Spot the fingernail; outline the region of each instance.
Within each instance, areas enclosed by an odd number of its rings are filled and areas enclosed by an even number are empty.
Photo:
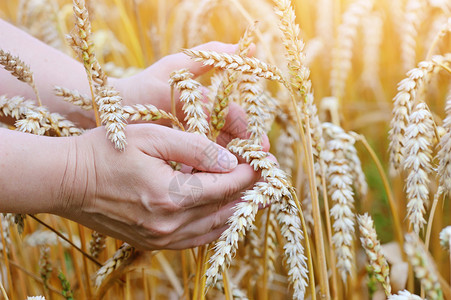
[[[218,160],[218,166],[219,166],[221,170],[226,171],[232,170],[237,166],[238,162],[237,158],[234,155],[224,148],[220,147],[218,147],[219,149],[217,162]]]

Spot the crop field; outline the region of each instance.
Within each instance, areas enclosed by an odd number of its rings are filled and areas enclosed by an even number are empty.
[[[225,128],[234,126],[226,116],[233,106],[239,106],[245,117],[231,120],[247,128],[247,132],[227,143],[227,149],[261,173],[261,180],[242,194],[242,201],[235,205],[227,227],[216,242],[190,249],[145,251],[59,216],[48,214],[2,214],[0,225],[0,298],[9,299],[123,299],[429,299],[451,299],[451,208],[449,201],[451,186],[451,3],[447,0],[72,0],[1,0],[0,18],[79,61],[79,68],[86,71],[90,94],[56,85],[53,92],[61,101],[77,106],[107,131],[105,137],[118,152],[127,152],[127,127],[129,123],[150,122],[201,135],[220,144]],[[39,79],[28,62],[4,46],[0,36],[0,65],[21,81],[32,96],[27,98],[20,89],[16,94],[0,93],[0,128],[57,138],[83,135],[92,128],[46,108],[46,99],[35,84]],[[176,52],[210,69],[199,77],[185,69],[173,69],[164,84],[171,90],[170,107],[152,106],[152,91],[146,104],[123,105],[122,96],[112,79],[133,77],[166,56]],[[235,44],[235,52],[217,52],[214,44],[195,47],[212,41]],[[192,169],[191,194],[194,200],[202,190],[195,179],[200,170]],[[181,183],[170,181],[168,196],[176,195]],[[179,173],[185,167],[178,161],[166,161]],[[267,135],[271,146],[268,153],[265,147]]]

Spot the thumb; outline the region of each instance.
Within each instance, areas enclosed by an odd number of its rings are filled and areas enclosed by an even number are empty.
[[[161,126],[155,126],[156,128],[151,131],[147,130],[147,133],[151,132],[153,138],[145,138],[147,144],[143,149],[155,149],[149,151],[143,150],[147,154],[160,159],[179,162],[192,167],[198,170],[209,172],[229,172],[237,166],[238,162],[236,157],[226,149],[215,143],[209,140],[205,137],[195,133],[188,133]]]

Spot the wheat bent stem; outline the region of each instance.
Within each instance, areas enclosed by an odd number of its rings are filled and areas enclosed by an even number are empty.
[[[401,249],[403,249],[404,240],[403,239],[402,228],[397,209],[393,194],[393,192],[391,188],[387,177],[380,161],[376,154],[363,135],[355,134],[354,137],[361,142],[370,155],[372,159],[376,165],[378,172],[383,182],[384,188],[385,189],[390,208],[392,215],[394,225],[395,229],[395,235]],[[403,251],[403,258],[405,255]]]
[[[432,204],[429,217],[427,227],[425,239],[425,245],[426,249],[429,249],[430,237],[431,237],[432,225],[434,218],[435,213],[439,200],[440,196],[443,194],[444,190],[443,186],[439,186],[439,187],[434,197],[433,204]]]

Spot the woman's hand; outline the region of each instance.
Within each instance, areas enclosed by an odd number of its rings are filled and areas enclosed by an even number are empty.
[[[179,249],[197,246],[216,240],[226,227],[227,218],[233,213],[232,208],[241,197],[242,192],[250,188],[259,179],[259,175],[247,164],[237,164],[237,159],[228,151],[200,135],[182,132],[158,125],[142,124],[128,126],[126,130],[128,145],[125,152],[117,152],[105,137],[105,132],[103,128],[94,129],[77,138],[71,140],[66,170],[60,192],[60,201],[54,208],[54,213],[66,217],[99,231],[127,242],[139,248],[148,249]],[[203,172],[188,175],[174,170],[168,165],[167,161],[177,161]]]

